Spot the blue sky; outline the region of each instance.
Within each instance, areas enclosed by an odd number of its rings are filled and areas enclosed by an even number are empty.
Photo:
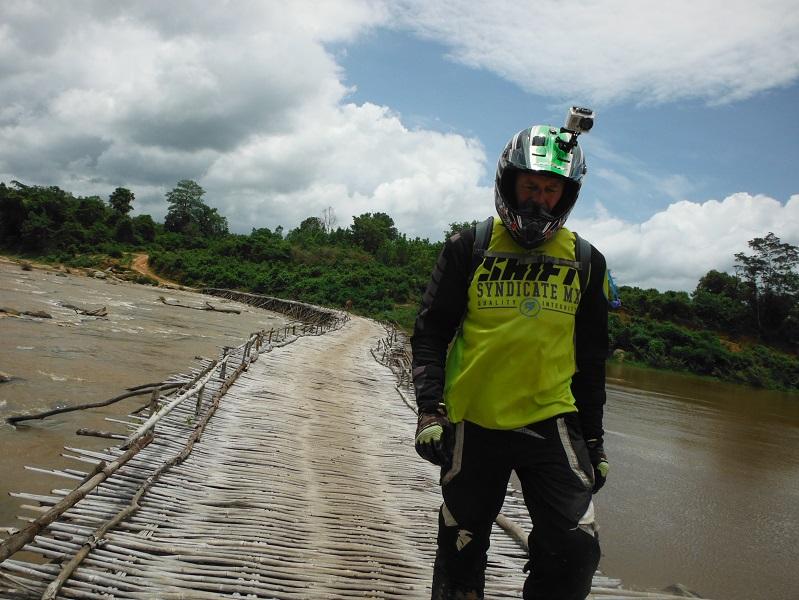
[[[583,202],[600,200],[609,209],[635,220],[647,219],[676,199],[700,200],[720,199],[740,191],[786,200],[799,189],[795,175],[799,152],[799,85],[795,84],[765,91],[745,100],[715,104],[712,98],[661,103],[637,102],[633,97],[621,103],[596,106],[597,120],[595,129],[581,139],[593,168],[619,169],[612,157],[591,155],[592,138],[599,137],[608,152],[639,161],[638,167],[654,179],[683,178],[672,189],[643,184],[625,188],[592,176],[587,179]],[[419,39],[409,32],[382,29],[352,43],[331,48],[345,72],[344,82],[354,88],[347,99],[357,103],[371,102],[392,107],[409,127],[460,133],[480,139],[491,162],[495,160],[512,134],[531,123],[562,124],[570,104],[594,105],[585,98],[559,99],[529,93],[488,70],[470,68],[447,58],[448,48],[432,41]],[[479,183],[493,186],[493,163]],[[637,172],[621,172],[633,180]]]
[[[747,250],[746,241],[772,231],[787,242],[799,244],[799,186],[796,179],[799,90],[799,5],[793,0],[673,0],[668,3],[614,0],[521,3],[508,1],[358,0],[200,2],[192,0],[170,3],[146,0],[128,5],[91,0],[62,3],[8,0],[0,6],[0,181],[59,186],[76,194],[107,196],[118,186],[129,187],[136,196],[134,211],[164,218],[166,193],[181,179],[195,179],[207,192],[205,200],[227,217],[232,231],[247,233],[254,227],[296,227],[301,220],[332,208],[341,227],[363,212],[387,212],[405,234],[439,240],[450,222],[484,218],[493,211],[493,175],[498,154],[511,134],[534,123],[561,125],[570,104],[590,106],[598,113],[595,129],[581,138],[590,170],[569,225],[602,249],[621,284],[690,291],[709,269],[731,270],[734,252]]]

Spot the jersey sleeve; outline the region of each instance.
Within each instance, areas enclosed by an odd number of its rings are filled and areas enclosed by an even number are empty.
[[[585,439],[602,439],[604,434],[603,425],[604,404],[606,400],[605,383],[605,365],[608,352],[608,310],[606,260],[600,252],[592,246],[589,281],[576,316],[575,333],[577,371],[572,379],[571,389],[575,400],[583,432]]]
[[[420,411],[433,411],[443,399],[445,364],[448,346],[459,327],[466,309],[468,280],[470,276],[475,229],[471,228],[454,235],[446,241],[434,267],[417,315],[411,340],[413,377],[417,405]]]

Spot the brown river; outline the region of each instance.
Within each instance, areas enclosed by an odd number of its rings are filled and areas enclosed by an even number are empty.
[[[799,596],[799,395],[764,391],[614,364],[609,366],[606,446],[612,463],[609,482],[596,498],[603,553],[601,567],[606,574],[621,578],[628,588],[657,590],[678,582],[707,598],[718,600],[796,600]],[[61,277],[47,271],[26,271],[0,259],[0,307],[48,311],[54,319],[0,318],[0,370],[14,378],[0,385],[0,419],[23,412],[107,399],[123,392],[129,386],[158,381],[173,373],[186,372],[198,356],[215,357],[221,345],[238,345],[253,331],[280,326],[285,321],[280,315],[188,292],[110,282],[76,276]],[[13,526],[23,500],[7,496],[9,492],[47,493],[50,489],[67,487],[73,483],[24,469],[26,465],[49,468],[63,466],[86,468],[60,456],[63,446],[105,447],[108,441],[74,435],[80,427],[124,432],[123,425],[112,422],[147,400],[143,396],[101,409],[68,413],[14,427],[0,423],[0,526]],[[206,299],[216,306],[243,310],[240,315],[197,311],[163,305],[158,297],[199,307]],[[60,303],[108,309],[108,319],[80,316]]]

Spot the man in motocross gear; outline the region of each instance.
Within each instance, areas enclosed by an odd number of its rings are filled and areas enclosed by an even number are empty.
[[[511,471],[516,471],[533,524],[523,597],[528,600],[583,600],[588,594],[600,554],[592,497],[604,483],[609,465],[603,447],[603,408],[605,401],[605,365],[608,343],[606,262],[599,251],[563,226],[577,200],[586,170],[583,154],[572,132],[548,126],[533,126],[514,134],[499,158],[495,180],[496,219],[455,234],[444,245],[421,303],[412,338],[414,387],[419,412],[415,448],[422,457],[440,466],[443,503],[440,507],[432,600],[482,599],[490,531],[503,503]],[[480,228],[488,234],[485,248],[477,247]]]

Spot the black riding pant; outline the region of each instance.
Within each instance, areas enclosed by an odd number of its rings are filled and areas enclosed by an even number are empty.
[[[455,443],[452,464],[442,470],[442,492],[444,501],[439,514],[438,546],[434,570],[433,599],[464,598],[483,598],[484,576],[492,524],[502,507],[511,471],[516,471],[533,525],[529,540],[531,570],[524,585],[523,598],[530,600],[583,600],[590,591],[592,577],[599,560],[599,545],[594,522],[591,495],[593,471],[576,414],[555,417],[517,430],[506,431],[485,429],[469,422],[457,423],[455,431]]]

